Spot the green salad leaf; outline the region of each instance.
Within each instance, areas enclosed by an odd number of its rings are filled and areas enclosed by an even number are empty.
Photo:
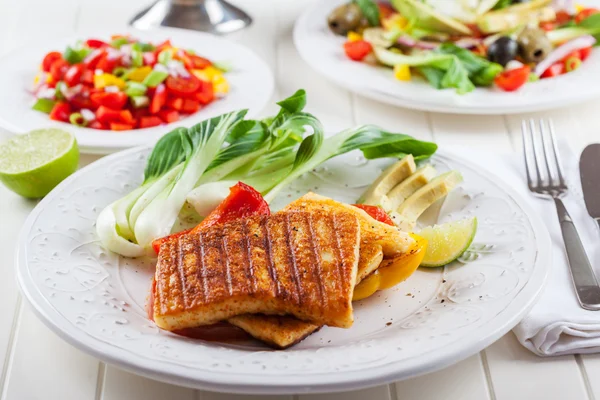
[[[380,14],[378,5],[372,0],[353,0],[359,7],[362,13],[365,17],[371,26],[380,26]]]

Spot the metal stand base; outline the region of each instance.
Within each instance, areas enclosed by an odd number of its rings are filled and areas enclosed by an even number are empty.
[[[135,16],[129,23],[137,29],[149,29],[162,26],[181,28],[220,34],[230,33],[244,28],[251,24],[252,20],[250,16],[238,8],[222,0],[158,0],[152,5]]]

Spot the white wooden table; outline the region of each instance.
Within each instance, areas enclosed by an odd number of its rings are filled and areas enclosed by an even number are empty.
[[[191,400],[264,398],[211,393],[176,387],[139,377],[104,364],[72,347],[57,337],[37,319],[21,297],[15,282],[13,263],[17,233],[35,202],[25,200],[0,186],[0,316],[0,400],[143,400],[182,399]],[[468,117],[412,111],[380,104],[342,90],[317,75],[300,59],[293,45],[291,34],[294,21],[310,1],[294,0],[246,0],[237,2],[255,18],[252,27],[231,37],[252,48],[270,64],[275,73],[277,84],[274,102],[302,87],[308,91],[309,109],[319,117],[328,129],[335,130],[361,123],[375,123],[393,131],[407,133],[421,139],[434,140],[442,147],[446,144],[467,146],[475,151],[481,149],[518,152],[520,140],[519,125],[521,119],[532,115]],[[600,356],[572,356],[541,359],[520,347],[513,334],[509,333],[484,351],[443,371],[402,382],[357,392],[331,395],[297,396],[279,396],[274,399],[321,399],[368,400],[442,399],[449,400],[600,399]],[[0,57],[18,46],[24,46],[41,38],[65,36],[89,29],[106,29],[117,33],[134,13],[149,2],[144,0],[0,0]],[[545,114],[554,118],[559,133],[568,138],[577,153],[587,144],[599,140],[596,124],[600,124],[600,101]],[[83,155],[82,166],[98,157]],[[0,130],[0,141],[10,136]],[[275,110],[272,106],[262,112],[267,115]]]

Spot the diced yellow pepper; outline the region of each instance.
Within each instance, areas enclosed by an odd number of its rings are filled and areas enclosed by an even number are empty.
[[[407,26],[409,22],[407,19],[399,14],[394,14],[387,18],[382,20],[382,25],[385,30],[404,30]]]
[[[41,75],[39,72],[34,78],[34,85],[36,85],[40,83],[41,79]]]
[[[125,89],[126,84],[124,80],[115,76],[115,75],[105,73],[100,75],[94,75],[94,88],[101,89],[108,86],[116,86],[120,89]]]
[[[581,4],[576,4],[575,7],[576,12],[578,13],[582,11],[587,8],[587,7]]]
[[[192,73],[199,79],[206,82],[212,82],[214,90],[216,94],[223,94],[228,93],[229,89],[229,85],[221,70],[218,69],[212,66],[209,66],[203,69],[193,69]]]
[[[362,40],[362,35],[358,33],[353,31],[349,31],[347,35],[347,40],[351,42]]]
[[[148,66],[144,66],[142,67],[136,68],[128,72],[126,76],[127,79],[137,82],[142,82],[146,77],[148,75],[152,72],[152,67]]]
[[[399,64],[394,66],[394,76],[397,80],[404,81],[410,81],[411,79],[411,75],[410,68],[408,65],[404,64]]]

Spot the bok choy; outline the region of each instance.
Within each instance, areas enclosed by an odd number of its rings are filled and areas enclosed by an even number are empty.
[[[106,248],[124,256],[135,257],[150,254],[151,241],[171,234],[187,203],[193,205],[201,217],[206,215],[228,194],[228,189],[240,180],[260,191],[271,202],[282,189],[303,174],[331,158],[355,150],[361,150],[366,158],[401,157],[410,153],[418,159],[431,156],[437,149],[436,144],[419,141],[407,135],[391,133],[372,125],[367,125],[342,131],[335,135],[326,137],[320,121],[310,113],[303,111],[306,104],[306,92],[300,90],[292,96],[278,103],[280,110],[275,116],[259,120],[244,120],[246,110],[231,112],[202,122],[190,128],[178,128],[164,135],[156,144],[148,158],[142,185],[127,195],[106,207],[100,214],[97,221],[97,233]]]

